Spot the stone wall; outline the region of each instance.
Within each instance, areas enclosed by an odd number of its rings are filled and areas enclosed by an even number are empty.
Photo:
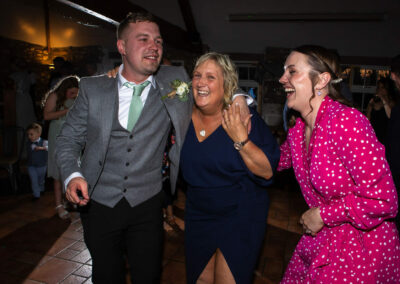
[[[36,102],[39,102],[44,94],[48,91],[48,86],[50,74],[50,70],[52,67],[52,59],[58,56],[60,56],[69,61],[74,66],[74,74],[81,75],[84,67],[84,63],[88,61],[95,62],[101,62],[103,55],[101,46],[68,47],[58,48],[52,48],[49,53],[46,47],[8,38],[0,37],[0,73],[3,89],[6,78],[13,70],[13,60],[21,60],[26,63],[26,67],[28,71],[32,72],[36,75],[37,83],[35,88],[34,97]]]

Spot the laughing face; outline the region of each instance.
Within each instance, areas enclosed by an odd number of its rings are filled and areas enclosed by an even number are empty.
[[[287,103],[288,107],[298,111],[301,113],[308,113],[311,109],[309,104],[309,100],[312,95],[312,88],[313,88],[311,80],[309,76],[309,72],[311,71],[311,67],[307,61],[307,56],[301,53],[297,52],[291,52],[286,61],[284,68],[284,72],[282,76],[279,81],[283,86],[287,95]]]
[[[194,98],[197,106],[202,109],[206,109],[212,111],[221,111],[223,106],[224,90],[224,79],[223,75],[222,68],[216,64],[213,60],[207,60],[201,64],[194,70],[193,74],[192,85]]]
[[[143,82],[145,80],[156,71],[159,66],[161,60],[163,49],[163,42],[160,34],[158,25],[152,22],[138,22],[134,23],[130,23],[128,28],[123,33],[121,37],[117,42],[117,47],[123,58],[124,68],[121,74],[128,80],[137,83]]]

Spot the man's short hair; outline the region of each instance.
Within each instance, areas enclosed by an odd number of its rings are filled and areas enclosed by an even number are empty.
[[[27,131],[32,130],[37,131],[35,132],[39,133],[40,136],[42,132],[42,126],[40,124],[36,123],[32,123],[27,127]]]
[[[157,24],[157,23],[153,15],[147,12],[135,12],[133,13],[131,12],[127,14],[127,16],[120,23],[117,28],[117,39],[121,39],[122,37],[123,32],[126,30],[130,23],[143,22],[151,22]]]

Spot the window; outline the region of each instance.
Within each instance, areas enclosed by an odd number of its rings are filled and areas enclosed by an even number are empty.
[[[257,62],[249,61],[235,61],[236,66],[238,71],[239,81],[239,87],[248,93],[252,88],[255,96],[255,98],[253,99],[257,100],[258,84],[255,79],[256,77],[256,70]]]

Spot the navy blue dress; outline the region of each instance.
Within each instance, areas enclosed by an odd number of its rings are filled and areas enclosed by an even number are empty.
[[[250,283],[265,231],[269,200],[266,188],[272,181],[254,175],[247,168],[238,151],[234,149],[232,141],[221,126],[202,142],[198,142],[192,122],[188,130],[181,154],[181,169],[184,180],[188,183],[188,187],[185,212],[185,243],[187,274],[187,283],[195,283],[201,273],[217,248],[221,250],[237,283]],[[252,128],[249,138],[265,153],[274,170],[279,162],[279,148],[268,127],[257,113],[252,110]]]

